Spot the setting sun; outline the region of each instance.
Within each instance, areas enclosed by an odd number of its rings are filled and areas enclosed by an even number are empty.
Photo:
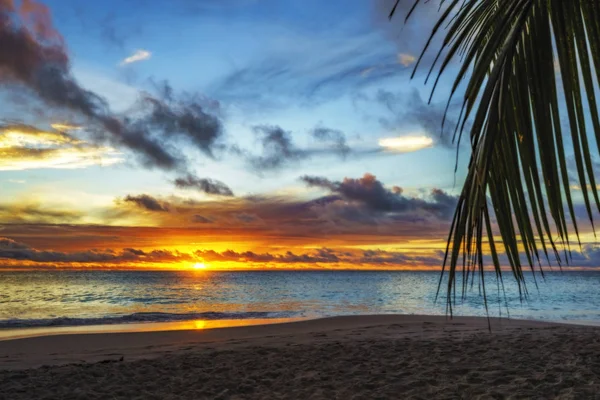
[[[200,270],[205,269],[208,267],[203,263],[196,263],[193,265],[193,269]]]

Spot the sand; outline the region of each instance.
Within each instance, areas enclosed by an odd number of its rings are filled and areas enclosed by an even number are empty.
[[[291,399],[483,398],[552,398],[577,399],[594,398],[600,391],[600,328],[513,320],[492,320],[492,333],[488,331],[486,319],[396,315],[379,316],[338,317],[271,325],[188,331],[59,335],[0,341],[0,399]]]

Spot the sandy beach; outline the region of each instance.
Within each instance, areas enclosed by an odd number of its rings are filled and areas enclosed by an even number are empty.
[[[0,341],[0,399],[199,399],[296,398],[300,399],[435,398],[593,398],[600,390],[600,328],[515,320],[492,320],[491,334],[485,318],[453,318],[422,316],[381,315],[375,316],[339,317],[279,324],[200,330],[59,335]]]

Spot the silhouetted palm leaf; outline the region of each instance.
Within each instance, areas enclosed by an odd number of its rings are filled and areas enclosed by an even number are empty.
[[[441,15],[430,37],[447,28],[444,41],[430,72],[437,68],[436,83],[454,60],[460,61],[450,97],[458,93],[461,82],[466,81],[461,118],[454,135],[459,140],[467,120],[471,121],[470,138],[472,152],[467,175],[452,224],[442,274],[448,273],[447,299],[450,310],[456,293],[457,274],[462,273],[462,290],[463,296],[469,277],[479,273],[483,285],[484,257],[489,257],[498,277],[502,277],[500,254],[504,253],[522,294],[525,289],[524,268],[541,267],[540,258],[569,262],[571,232],[580,241],[567,160],[568,156],[565,144],[572,142],[574,160],[580,189],[588,216],[593,226],[593,206],[600,208],[592,160],[600,149],[600,120],[596,96],[600,79],[600,0],[441,0]],[[412,0],[414,4],[407,18],[422,0]],[[398,0],[389,17],[395,13],[398,2],[411,0]],[[430,38],[424,51],[433,43]],[[595,140],[597,149],[591,149]]]

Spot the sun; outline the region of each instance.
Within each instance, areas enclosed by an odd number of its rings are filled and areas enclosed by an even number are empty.
[[[202,270],[207,269],[207,267],[204,263],[198,262],[200,263],[196,263],[193,265],[193,269],[198,270]]]

